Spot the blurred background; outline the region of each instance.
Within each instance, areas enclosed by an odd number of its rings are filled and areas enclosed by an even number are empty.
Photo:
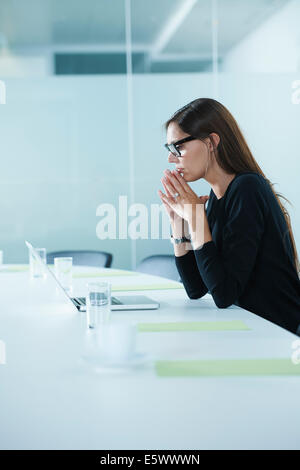
[[[215,98],[227,106],[237,120],[257,161],[278,192],[288,198],[292,205],[284,203],[290,215],[298,252],[300,245],[299,177],[300,173],[300,0],[138,0],[0,0],[0,80],[5,84],[6,104],[0,104],[0,221],[0,249],[4,250],[4,263],[20,263],[29,261],[24,239],[48,250],[75,249],[105,250],[114,254],[113,267],[133,269],[141,259],[155,253],[172,254],[174,249],[168,240],[150,238],[150,222],[148,239],[100,240],[95,230],[100,219],[95,212],[100,204],[109,203],[115,205],[117,216],[119,195],[128,195],[128,204],[143,203],[150,209],[150,204],[161,204],[156,190],[163,189],[160,180],[164,169],[174,166],[167,163],[166,139],[163,123],[180,107],[192,100],[201,97]],[[210,187],[205,180],[191,184],[198,195],[209,194]]]

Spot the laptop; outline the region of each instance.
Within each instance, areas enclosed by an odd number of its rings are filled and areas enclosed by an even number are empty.
[[[124,295],[119,296],[111,296],[111,310],[142,310],[157,309],[161,306],[157,301],[153,301],[153,300],[143,295]],[[24,241],[29,250],[32,255],[38,261],[45,271],[47,273],[52,277],[60,290],[64,293],[66,297],[79,311],[84,312],[86,311],[86,301],[85,297],[70,297],[57,279],[53,272],[49,268],[47,265],[41,258],[33,246],[28,241]]]

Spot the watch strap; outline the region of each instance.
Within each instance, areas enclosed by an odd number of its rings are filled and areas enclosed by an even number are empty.
[[[184,236],[185,237],[178,238],[174,238],[172,234],[171,237],[171,242],[174,244],[178,244],[187,242],[191,242],[191,239],[188,238]]]

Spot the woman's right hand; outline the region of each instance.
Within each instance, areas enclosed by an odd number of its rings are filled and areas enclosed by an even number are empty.
[[[178,216],[167,202],[161,196],[162,192],[158,190],[158,194],[163,204],[169,218],[172,229],[173,236],[176,238],[180,238],[184,235],[186,236],[188,232],[188,228],[187,223],[182,217]],[[169,191],[164,181],[164,177],[161,180],[166,193],[166,196],[175,202],[175,199]],[[206,195],[204,196],[199,196],[199,204],[205,204],[210,196]],[[176,190],[174,187],[174,193]]]

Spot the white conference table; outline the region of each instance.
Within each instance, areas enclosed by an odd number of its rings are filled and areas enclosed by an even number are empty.
[[[73,312],[57,292],[52,278],[29,280],[29,272],[23,266],[19,272],[9,271],[15,267],[6,265],[0,272],[1,297],[0,320],[0,339],[5,343],[7,363],[0,365],[0,449],[7,449],[207,449],[299,449],[300,395],[300,376],[159,377],[152,362],[133,370],[98,372],[79,361],[87,332],[85,313]],[[295,335],[243,309],[234,306],[218,310],[209,294],[198,300],[189,300],[183,288],[136,291],[160,302],[159,310],[111,312],[113,321],[130,322],[155,322],[241,320],[251,329],[238,331],[138,332],[138,350],[150,354],[156,359],[290,358]],[[153,287],[174,283],[162,278],[136,273],[92,268],[74,267],[73,295],[84,295],[86,282],[96,280],[95,273],[116,275],[107,276],[113,286],[146,285]]]

